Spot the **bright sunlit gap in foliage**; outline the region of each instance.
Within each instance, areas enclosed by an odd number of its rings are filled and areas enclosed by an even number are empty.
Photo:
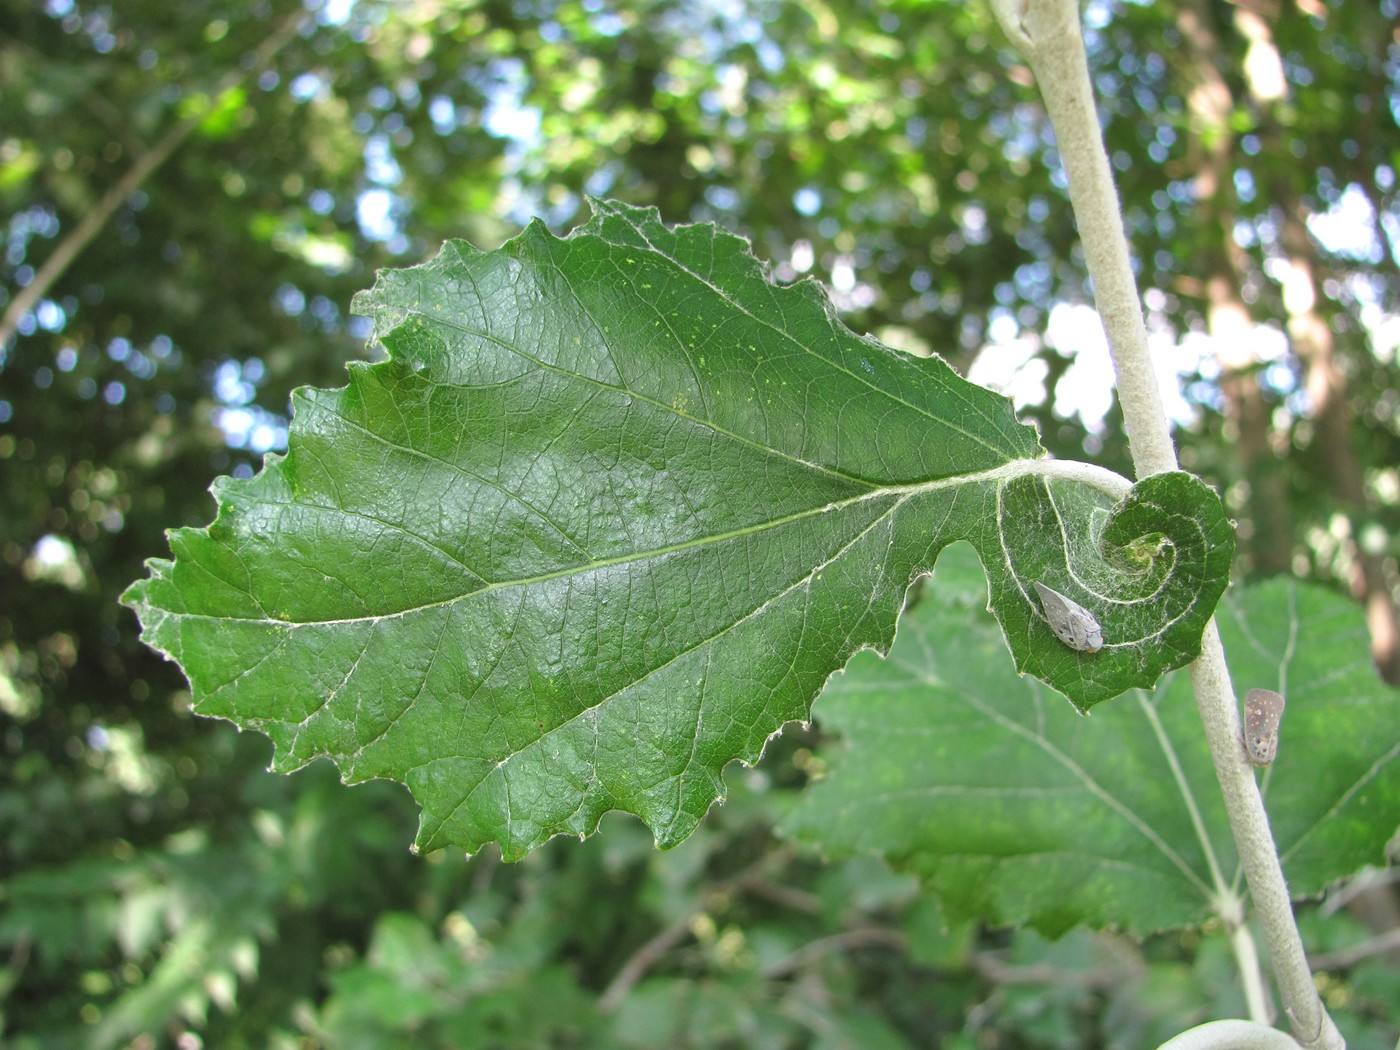
[[[58,584],[74,591],[81,591],[87,583],[87,577],[74,545],[68,538],[52,534],[45,534],[35,543],[29,558],[24,562],[23,571],[26,579]]]
[[[1040,336],[1020,331],[1010,316],[988,326],[990,339],[977,356],[968,373],[972,381],[1009,396],[1019,410],[1051,399],[1056,416],[1066,419],[1078,419],[1091,434],[1102,435],[1113,398],[1114,372],[1105,337],[1097,312],[1089,305],[1060,303],[1052,308],[1043,345]],[[1178,426],[1194,419],[1194,410],[1183,394],[1183,377],[1199,373],[1203,363],[1199,349],[1189,349],[1186,343],[1174,348],[1165,340],[1157,340],[1153,355],[1169,415]],[[1047,344],[1072,362],[1052,394],[1045,387],[1050,368],[1039,352]]]
[[[1035,334],[1022,332],[1008,315],[989,324],[989,339],[968,370],[971,381],[1009,396],[1019,410],[1044,403],[1049,397],[1056,417],[1079,421],[1091,435],[1103,436],[1114,395],[1114,369],[1098,313],[1089,305],[1061,303],[1052,308],[1044,340]],[[1198,424],[1202,405],[1218,411],[1222,407],[1218,385],[1222,355],[1219,339],[1197,331],[1179,335],[1161,328],[1149,333],[1149,345],[1166,413],[1176,428]],[[1250,361],[1265,365],[1260,375],[1265,386],[1281,398],[1287,410],[1296,415],[1304,413],[1303,393],[1287,363],[1288,345],[1284,333],[1269,325],[1252,325],[1240,334],[1240,348]],[[1044,385],[1050,369],[1040,353],[1044,344],[1072,361],[1051,394]],[[1161,306],[1162,293],[1150,288],[1144,297],[1150,315]]]
[[[265,367],[259,359],[253,358],[242,362],[231,360],[223,362],[215,371],[213,382],[214,394],[223,407],[216,410],[214,420],[223,433],[225,442],[229,447],[263,455],[270,451],[278,451],[287,448],[288,422],[284,417],[270,412],[254,403],[258,383],[265,377]]]

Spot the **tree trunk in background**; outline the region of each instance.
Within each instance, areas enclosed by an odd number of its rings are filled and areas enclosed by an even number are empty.
[[[1205,298],[1209,331],[1222,367],[1221,388],[1227,425],[1235,431],[1231,442],[1238,456],[1238,476],[1248,487],[1248,503],[1238,536],[1242,564],[1250,574],[1265,576],[1290,572],[1292,565],[1293,543],[1292,514],[1283,463],[1274,448],[1271,408],[1262,395],[1253,319],[1239,292],[1249,264],[1232,238],[1236,217],[1228,206],[1225,188],[1230,186],[1236,143],[1229,121],[1235,103],[1229,85],[1215,64],[1222,51],[1209,14],[1199,5],[1185,4],[1179,12],[1178,23],[1186,44],[1183,78],[1194,85],[1187,98],[1192,120],[1192,164],[1196,173],[1197,227],[1206,236],[1218,234],[1222,240],[1206,252],[1204,284],[1197,293]]]
[[[1350,527],[1356,512],[1365,512],[1368,502],[1364,474],[1352,434],[1356,421],[1348,396],[1346,378],[1337,363],[1332,329],[1318,310],[1317,253],[1306,223],[1308,213],[1290,180],[1279,178],[1271,188],[1280,219],[1280,242],[1291,263],[1282,287],[1289,339],[1304,368],[1304,383],[1315,430],[1313,442],[1318,454],[1313,460],[1340,510],[1348,514]],[[1354,526],[1347,536],[1351,592],[1365,607],[1373,658],[1382,677],[1392,684],[1400,683],[1400,628],[1383,558],[1365,552],[1356,541]],[[1287,149],[1279,126],[1266,116],[1287,95],[1283,67],[1269,25],[1254,12],[1236,9],[1235,27],[1251,44],[1245,67],[1251,98],[1261,116],[1259,129],[1267,151]],[[1400,925],[1400,902],[1392,885],[1375,882],[1349,900],[1347,909],[1371,930],[1381,935]],[[1387,953],[1393,963],[1400,950]]]
[[[1351,518],[1369,508],[1364,475],[1353,438],[1356,419],[1349,400],[1346,379],[1336,360],[1334,332],[1318,309],[1317,253],[1306,224],[1308,212],[1289,179],[1277,179],[1271,189],[1280,216],[1280,241],[1290,263],[1282,288],[1290,341],[1305,369],[1305,387],[1315,428],[1314,441],[1321,478],[1336,499],[1340,510]],[[1391,591],[1384,557],[1368,553],[1357,543],[1354,527],[1347,538],[1352,595],[1365,606],[1373,657],[1382,676],[1391,684],[1400,684],[1400,619]],[[1264,115],[1283,97],[1282,65],[1268,24],[1255,13],[1239,8],[1235,14],[1235,25],[1251,45],[1246,67],[1252,99]],[[1288,148],[1276,123],[1261,119],[1260,134],[1265,150],[1284,151]],[[1269,82],[1276,75],[1278,87]]]
[[[1346,378],[1336,363],[1332,330],[1315,308],[1317,289],[1314,274],[1314,253],[1300,201],[1279,199],[1284,215],[1281,233],[1292,269],[1284,295],[1290,313],[1288,329],[1293,346],[1306,368],[1306,390],[1316,429],[1314,441],[1318,469],[1342,510],[1350,517],[1367,510],[1368,501],[1363,472],[1352,437],[1356,421],[1347,393]],[[1364,605],[1371,638],[1372,654],[1383,677],[1392,684],[1400,684],[1400,618],[1391,595],[1384,557],[1369,553],[1359,545],[1353,528],[1347,538],[1350,564],[1349,582],[1354,597]]]
[[[1272,408],[1264,398],[1259,378],[1260,365],[1250,334],[1253,326],[1245,303],[1239,298],[1239,274],[1218,256],[1210,258],[1206,288],[1209,331],[1219,347],[1222,367],[1221,384],[1227,421],[1235,430],[1232,443],[1238,455],[1240,473],[1248,485],[1248,517],[1238,530],[1244,571],[1259,576],[1286,574],[1292,570],[1293,537],[1292,514],[1283,459],[1273,450]]]

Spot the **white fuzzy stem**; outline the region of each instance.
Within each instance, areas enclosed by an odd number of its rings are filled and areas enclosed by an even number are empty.
[[[1078,5],[1070,0],[994,0],[993,6],[1004,27],[1009,9],[1020,13],[1014,29],[1007,31],[1032,67],[1055,132],[1057,146],[1068,177],[1069,192],[1094,291],[1095,303],[1112,350],[1118,393],[1137,478],[1178,468],[1176,456],[1148,348],[1147,333],[1109,160],[1103,146],[1080,29]]]
[[[1183,1032],[1160,1046],[1157,1050],[1298,1050],[1298,1044],[1287,1034],[1275,1028],[1243,1020],[1222,1020],[1201,1025]]]
[[[1177,462],[1147,346],[1146,331],[1122,225],[1119,202],[1093,104],[1092,86],[1080,28],[1078,0],[990,0],[996,16],[1035,74],[1056,135],[1098,305],[1113,355],[1125,425],[1138,477],[1176,468]],[[1238,706],[1214,620],[1204,632],[1201,657],[1190,668],[1198,706],[1251,895],[1265,933],[1283,1001],[1297,1041],[1306,1047],[1341,1050],[1345,1045],[1317,994],[1295,921],[1278,854],[1252,768],[1243,761]],[[1182,1042],[1180,1046],[1221,1046],[1210,1032],[1208,1042]]]

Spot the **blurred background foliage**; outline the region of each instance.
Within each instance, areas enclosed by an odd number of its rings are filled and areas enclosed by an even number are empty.
[[[659,855],[636,822],[612,818],[590,842],[558,841],[520,864],[408,853],[415,817],[405,792],[385,783],[346,789],[320,764],[291,777],[267,776],[268,741],[189,715],[179,673],[139,646],[134,618],[114,601],[173,526],[207,524],[215,474],[248,474],[286,441],[288,393],[295,384],[341,385],[343,362],[368,353],[348,300],[380,267],[422,261],[448,236],[493,248],[534,215],[562,232],[586,217],[586,193],[657,205],[669,221],[712,220],[748,235],[779,281],[818,276],[853,326],[913,352],[939,352],[975,379],[1008,391],[1054,453],[1130,470],[1053,146],[1032,82],[980,4],[929,0],[457,0],[256,0],[250,4],[0,0],[0,731],[0,1035],[7,1047],[1109,1047],[1150,1045],[1193,1022],[1241,1010],[1224,939],[1181,934],[1140,943],[1085,931],[1053,944],[1006,931],[950,928],[911,883],[865,861],[826,866],[776,841],[769,826],[816,769],[810,729],[785,733],[756,770],[731,770],[732,799],[677,851]],[[1219,486],[1239,524],[1241,577],[1287,572],[1332,583],[1365,604],[1378,666],[1400,679],[1396,557],[1400,544],[1400,240],[1397,0],[1092,1],[1085,10],[1101,108],[1184,464]],[[1393,1046],[1400,977],[1383,955],[1344,950],[1398,923],[1385,887],[1304,916],[1310,941],[1332,961],[1323,986],[1354,1046]]]

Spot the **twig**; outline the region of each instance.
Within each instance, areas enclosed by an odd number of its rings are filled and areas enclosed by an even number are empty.
[[[1032,67],[1055,132],[1057,146],[1068,175],[1071,200],[1093,286],[1096,306],[1106,331],[1115,368],[1117,390],[1137,478],[1177,469],[1176,457],[1148,349],[1147,334],[1121,217],[1121,209],[1098,123],[1079,24],[1079,6],[1069,0],[991,0],[998,20]]]
[[[1391,951],[1400,947],[1400,928],[1396,928],[1347,948],[1316,956],[1312,961],[1315,970],[1345,969],[1373,956]]]
[[[980,975],[997,985],[1033,985],[1090,991],[1121,988],[1141,980],[1144,970],[1140,955],[1115,945],[1110,955],[1089,969],[1071,969],[1057,963],[1042,963],[1030,965],[1008,964],[997,951],[978,951],[971,956],[971,967]],[[1100,938],[1099,944],[1114,944]]]
[[[762,975],[768,979],[782,978],[802,969],[824,956],[870,947],[888,947],[901,952],[907,949],[907,937],[900,932],[882,927],[869,926],[845,931],[811,941],[783,958],[763,968]]]
[[[609,983],[599,1000],[598,1009],[607,1014],[616,1008],[644,975],[690,934],[692,922],[716,898],[738,890],[754,891],[763,886],[765,895],[776,900],[783,896],[768,889],[767,871],[786,862],[792,857],[791,849],[783,848],[766,855],[733,877],[713,883],[698,894],[694,904],[657,933],[632,954]],[[795,906],[805,911],[809,902],[804,899],[794,898]]]
[[[1178,467],[1147,347],[1146,331],[1121,221],[1121,210],[1093,104],[1092,86],[1080,28],[1078,0],[990,0],[998,21],[1030,65],[1045,101],[1068,178],[1071,199],[1094,286],[1096,304],[1108,334],[1129,443],[1138,477]],[[1196,698],[1253,902],[1259,914],[1294,1035],[1305,1047],[1337,1050],[1346,1046],[1317,994],[1293,914],[1276,847],[1252,769],[1243,760],[1238,709],[1217,628],[1212,619],[1202,638],[1202,654],[1190,669]]]
[[[745,883],[743,887],[750,896],[762,898],[794,911],[806,914],[818,914],[823,906],[820,897],[813,893],[763,879]]]
[[[29,962],[34,939],[29,934],[21,934],[14,943],[10,956],[3,973],[0,973],[0,1005],[12,994]]]
[[[1321,915],[1330,917],[1343,908],[1349,906],[1358,898],[1373,891],[1385,891],[1389,885],[1400,882],[1400,868],[1367,868],[1335,890],[1329,893],[1319,910]]]
[[[703,901],[696,904],[674,920],[646,942],[632,955],[609,983],[598,1002],[598,1008],[604,1015],[616,1009],[634,986],[654,966],[689,934],[692,921],[703,908]]]
[[[208,116],[208,107],[202,108],[175,124],[156,144],[136,158],[125,174],[114,184],[57,245],[28,285],[18,291],[0,319],[0,347],[4,346],[15,336],[21,322],[80,253],[96,236],[119,208],[143,182],[167,160],[184,140]],[[254,52],[252,60],[239,69],[230,71],[217,84],[210,96],[210,104],[260,70],[291,40],[309,16],[309,12],[299,11],[286,19]]]

